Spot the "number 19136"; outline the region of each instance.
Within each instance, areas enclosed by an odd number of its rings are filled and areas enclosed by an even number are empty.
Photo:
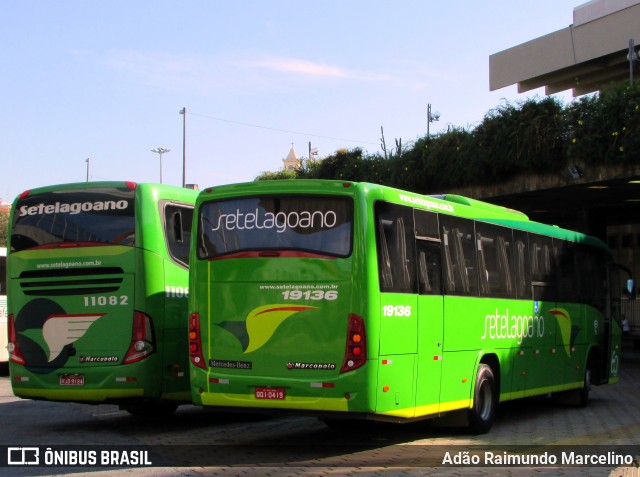
[[[332,301],[338,298],[338,290],[331,290],[327,291],[323,290],[287,290],[282,292],[284,300],[313,300],[311,301],[327,300]]]

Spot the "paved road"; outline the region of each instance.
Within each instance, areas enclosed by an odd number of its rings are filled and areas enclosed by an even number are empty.
[[[561,449],[578,453],[607,451],[640,455],[640,355],[625,347],[621,382],[615,385],[593,388],[588,408],[578,408],[556,405],[546,398],[501,404],[494,428],[488,435],[468,436],[462,428],[449,424],[420,423],[401,426],[388,425],[356,426],[335,430],[311,417],[284,417],[270,418],[241,414],[224,414],[192,406],[185,406],[166,422],[138,419],[110,405],[95,406],[20,400],[11,395],[9,378],[0,378],[0,446],[100,445],[143,446],[155,463],[162,462],[163,467],[110,470],[102,468],[35,468],[13,467],[0,470],[2,476],[41,476],[71,474],[75,476],[112,477],[124,474],[135,477],[154,476],[243,476],[268,475],[277,477],[315,475],[391,476],[530,475],[575,475],[640,477],[637,467],[621,466],[591,467],[505,467],[431,466],[440,461],[448,450],[451,459],[469,450],[483,454],[486,449],[499,456],[504,451],[527,454],[530,445],[537,449]],[[566,446],[558,448],[544,447],[549,445]]]

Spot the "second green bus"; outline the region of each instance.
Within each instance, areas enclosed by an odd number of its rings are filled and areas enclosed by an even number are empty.
[[[114,403],[135,414],[153,415],[173,412],[179,404],[190,402],[187,344],[187,308],[189,251],[193,209],[197,192],[172,186],[126,182],[88,182],[44,187],[27,191],[15,200],[11,212],[8,263],[9,350],[11,381],[15,395],[22,398],[93,403]]]
[[[467,416],[470,430],[480,433],[490,431],[498,402],[552,393],[585,405],[592,385],[615,383],[619,378],[621,345],[620,304],[622,286],[606,245],[594,237],[530,221],[524,214],[457,195],[423,196],[369,183],[294,180],[269,181],[214,187],[201,192],[195,208],[190,277],[189,318],[192,400],[197,404],[222,408],[302,412],[330,420],[354,417],[405,422],[459,411]]]

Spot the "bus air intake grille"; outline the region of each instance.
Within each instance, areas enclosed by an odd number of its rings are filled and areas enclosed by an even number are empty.
[[[123,269],[116,267],[107,268],[72,269],[25,271],[19,277],[20,286],[24,294],[30,296],[56,296],[79,295],[114,292],[118,290],[123,280]]]

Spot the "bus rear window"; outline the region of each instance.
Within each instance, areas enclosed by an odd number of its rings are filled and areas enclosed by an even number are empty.
[[[67,244],[90,245],[133,245],[135,237],[134,206],[134,190],[126,188],[98,188],[100,189],[65,190],[48,192],[27,196],[18,200],[14,211],[11,238],[11,253],[38,247],[55,247]]]
[[[352,241],[353,203],[350,198],[322,196],[266,196],[262,197],[247,197],[203,203],[199,213],[198,258],[207,259],[243,252],[278,251],[295,251],[339,257],[345,257],[351,255]]]

